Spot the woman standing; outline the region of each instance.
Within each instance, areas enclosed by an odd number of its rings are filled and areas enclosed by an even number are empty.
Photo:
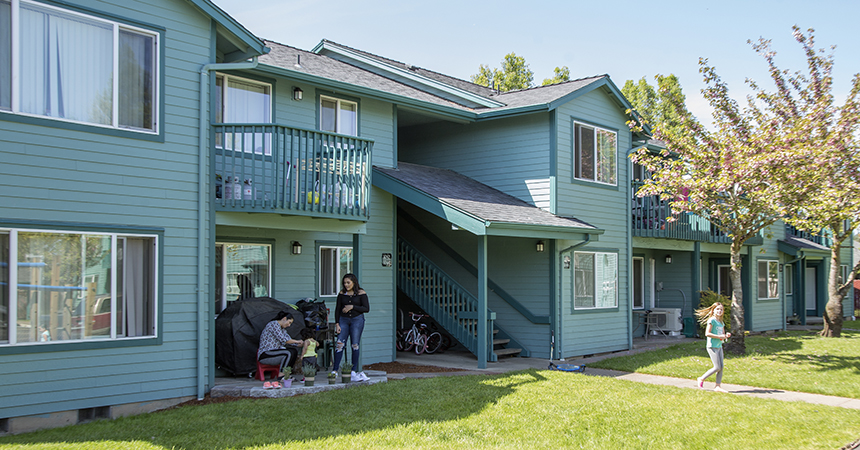
[[[351,376],[353,381],[366,381],[369,377],[358,367],[359,355],[359,344],[365,323],[364,313],[369,312],[369,301],[366,293],[359,285],[355,274],[345,274],[342,280],[342,288],[337,297],[335,312],[335,331],[338,335],[334,360],[333,373],[337,373],[343,357],[343,353],[347,338],[351,340],[352,354],[352,362],[354,366]]]
[[[724,307],[721,303],[715,303],[708,307],[696,310],[695,313],[700,323],[706,325],[705,335],[707,342],[706,347],[713,364],[713,367],[696,380],[699,388],[704,388],[704,380],[716,373],[716,385],[713,391],[722,392],[728,392],[721,387],[724,364],[724,359],[722,343],[731,337],[731,333],[724,332],[725,328],[723,321]]]
[[[278,378],[279,382],[285,375],[284,369],[289,365],[291,361],[295,361],[298,355],[298,350],[303,344],[302,340],[292,339],[289,335],[286,330],[293,322],[293,318],[284,311],[279,311],[274,319],[267,324],[261,334],[257,358],[261,364],[276,365],[280,367]],[[297,346],[299,347],[286,348],[286,345]]]

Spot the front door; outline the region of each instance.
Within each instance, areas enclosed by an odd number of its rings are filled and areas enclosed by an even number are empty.
[[[817,285],[816,281],[817,277],[816,267],[807,267],[805,273],[805,298],[807,311],[814,314],[817,309]]]
[[[731,265],[718,265],[718,278],[717,282],[718,288],[718,293],[727,297],[730,298],[732,297],[732,285],[730,276],[731,272]]]

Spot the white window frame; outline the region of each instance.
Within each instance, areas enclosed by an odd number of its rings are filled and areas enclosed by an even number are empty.
[[[573,289],[573,302],[574,310],[589,310],[612,309],[618,308],[618,298],[619,292],[618,285],[619,277],[618,254],[613,252],[574,252],[573,263],[573,272],[572,270],[573,279],[572,283]],[[576,278],[577,278],[576,259],[576,255],[593,255],[594,259],[594,266],[593,274],[594,278],[592,281],[594,289],[592,306],[577,306],[576,297],[576,293],[578,288]],[[614,294],[613,298],[614,304],[606,306],[598,306],[598,299],[600,295],[598,282],[599,278],[597,267],[598,257],[609,256],[615,259],[615,277],[611,282],[614,289]],[[605,280],[603,290],[606,291],[606,283]]]
[[[633,287],[634,291],[632,296],[631,294],[632,309],[645,309],[645,257],[632,257],[633,262],[631,267],[634,279]],[[639,286],[640,295],[641,295],[642,304],[638,307],[635,303],[636,290],[635,281],[638,276],[641,281],[641,286]],[[641,262],[638,275],[636,272],[636,260]]]
[[[155,135],[160,134],[160,77],[161,69],[160,46],[160,33],[122,23],[44,3],[27,0],[11,0],[11,110],[0,109],[0,113],[6,113],[70,123],[84,124],[90,126]],[[112,116],[110,125],[89,122],[24,112],[20,110],[21,95],[20,88],[21,43],[20,8],[21,3],[37,5],[41,8],[55,10],[64,14],[81,17],[91,21],[100,22],[113,27],[113,46],[112,57],[113,61],[112,90]],[[127,31],[153,37],[153,67],[152,120],[153,126],[151,130],[119,125],[119,91],[120,81],[118,76],[120,63],[119,34],[120,30]]]
[[[216,267],[216,275],[220,281],[220,294],[218,296],[220,311],[215,311],[216,315],[225,309],[231,301],[235,301],[237,299],[227,300],[237,295],[237,293],[232,291],[228,292],[228,284],[230,280],[228,271],[226,270],[228,257],[228,246],[237,246],[266,247],[268,257],[266,271],[266,276],[263,281],[268,296],[272,295],[272,271],[273,247],[271,244],[252,242],[242,242],[218,241],[216,244],[216,251],[220,252],[221,263],[220,268]]]
[[[794,279],[794,266],[790,264],[784,264],[784,277],[783,281],[784,287],[784,294],[788,296],[789,295],[793,295]]]
[[[110,300],[110,330],[107,336],[93,335],[75,339],[59,339],[55,336],[49,341],[18,342],[18,295],[9,295],[8,324],[7,322],[8,336],[0,336],[0,347],[69,344],[98,341],[120,341],[150,339],[158,338],[160,331],[158,303],[159,293],[159,236],[154,234],[144,234],[117,232],[102,232],[82,231],[71,229],[38,229],[0,228],[0,234],[9,235],[8,287],[8,293],[18,292],[19,271],[18,238],[19,233],[35,233],[68,234],[84,236],[110,237],[110,251],[109,290]],[[119,250],[123,250],[123,256],[128,253],[123,245],[130,238],[152,239],[152,262],[150,282],[152,308],[149,312],[152,319],[152,333],[133,336],[121,336],[117,327],[117,304],[119,269],[118,260]],[[126,279],[128,263],[122,265],[123,272],[121,276]],[[87,278],[82,272],[81,279],[83,281]]]
[[[319,119],[320,127],[321,131],[333,132],[340,134],[346,134],[343,132],[342,119],[342,115],[341,113],[343,104],[350,104],[355,106],[355,121],[353,125],[356,132],[355,136],[358,136],[358,117],[359,111],[358,106],[358,102],[347,100],[345,100],[335,97],[320,95],[320,101],[319,108],[320,106]],[[322,130],[323,115],[322,101],[324,100],[331,101],[336,103],[335,111],[336,113],[335,126],[335,130]]]
[[[840,281],[839,279],[840,284],[844,283],[848,278],[849,274],[849,266],[845,264],[841,264],[840,267]]]
[[[574,179],[584,181],[613,186],[617,186],[618,180],[618,134],[616,131],[588,123],[578,121],[574,121],[572,129],[573,165],[573,171]],[[576,175],[580,172],[581,162],[577,156],[577,150],[580,144],[576,130],[577,126],[586,127],[593,129],[593,144],[592,155],[594,163],[594,178],[586,178]],[[613,152],[612,161],[613,168],[612,181],[598,180],[598,168],[600,155],[598,151],[598,132],[605,132],[613,135],[615,147]]]
[[[779,298],[779,273],[778,268],[779,264],[778,260],[761,259],[757,261],[757,278],[756,276],[757,296],[757,300],[775,300]],[[766,266],[764,271],[766,287],[764,293],[761,292],[762,263]],[[774,291],[777,296],[770,296],[769,293],[770,289],[769,284],[776,281],[777,285]],[[772,265],[775,267],[776,279],[772,280],[770,276],[770,268]]]
[[[267,123],[272,123],[273,111],[273,88],[272,84],[252,79],[219,72],[216,72],[216,83],[213,88],[221,90],[220,94],[221,104],[216,106],[221,117],[221,123],[235,123],[223,121],[231,105],[228,93],[229,81],[236,80],[247,84],[265,87],[267,91],[267,103],[265,106],[265,114],[268,118]],[[234,133],[240,136],[235,140],[241,144],[242,152],[270,155],[272,151],[271,138],[271,133],[243,133],[238,131]],[[226,148],[233,151],[232,145],[234,141],[232,135],[224,136],[225,133],[219,133],[216,137],[216,146],[220,148]],[[246,145],[252,142],[261,144],[253,149],[251,145]],[[221,81],[220,89],[217,84],[219,78]]]
[[[355,254],[352,246],[336,245],[320,245],[317,251],[318,262],[317,271],[318,276],[317,291],[320,298],[336,298],[341,286],[340,282],[345,274],[350,272],[341,273],[340,264],[341,251],[348,250],[352,252],[351,266],[355,268]],[[334,293],[324,292],[324,288],[323,283],[330,280],[324,280],[323,275],[324,271],[322,254],[324,250],[334,250],[336,254],[332,260],[334,264],[332,272],[333,278],[335,285]]]

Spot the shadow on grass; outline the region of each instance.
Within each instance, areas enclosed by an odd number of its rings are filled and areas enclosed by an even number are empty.
[[[27,444],[38,445],[68,443],[93,444],[105,441],[129,443],[136,441],[166,448],[185,449],[221,449],[273,445],[320,439],[393,428],[417,422],[441,422],[461,419],[479,413],[523,385],[544,381],[545,377],[535,370],[491,376],[481,375],[398,380],[364,387],[277,399],[252,399],[200,406],[189,406],[148,414],[0,438],[0,444]]]

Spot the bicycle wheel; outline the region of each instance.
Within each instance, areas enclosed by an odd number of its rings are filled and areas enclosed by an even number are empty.
[[[434,353],[441,347],[442,341],[442,335],[438,332],[432,332],[427,338],[425,351],[430,354]]]
[[[409,332],[407,332],[402,343],[403,351],[407,351],[407,352],[413,349],[414,345],[414,333],[411,329]]]
[[[404,345],[405,341],[404,332],[401,330],[397,330],[396,333],[396,338],[395,342],[396,350],[399,351],[403,351],[404,349]]]
[[[418,356],[419,355],[425,352],[427,341],[427,336],[423,334],[419,334],[415,341],[415,352]]]

